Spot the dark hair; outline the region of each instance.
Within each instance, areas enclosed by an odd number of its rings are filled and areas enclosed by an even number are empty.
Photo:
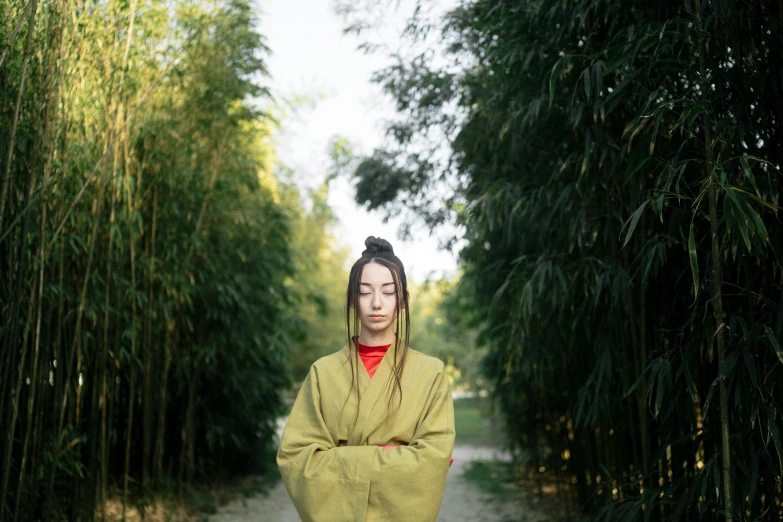
[[[408,349],[410,334],[410,322],[407,280],[403,264],[399,258],[394,254],[392,245],[384,239],[369,236],[365,241],[365,250],[351,268],[346,297],[346,327],[349,349],[349,357],[352,361],[351,366],[352,376],[351,391],[356,381],[357,407],[356,420],[359,414],[360,392],[358,384],[359,357],[358,352],[358,340],[360,324],[358,307],[360,283],[364,266],[372,262],[387,267],[390,271],[395,285],[396,311],[395,357],[392,375],[395,381],[395,387],[390,395],[387,411],[387,418],[396,390],[400,393],[398,408],[402,400],[401,380]]]

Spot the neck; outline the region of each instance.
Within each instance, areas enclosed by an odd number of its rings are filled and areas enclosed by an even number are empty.
[[[389,345],[394,343],[395,338],[394,329],[390,328],[381,332],[373,332],[366,329],[362,330],[358,338],[358,343],[368,346],[376,346]]]

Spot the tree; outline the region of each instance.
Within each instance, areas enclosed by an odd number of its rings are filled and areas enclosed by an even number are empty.
[[[452,222],[464,227],[461,288],[489,349],[484,365],[506,418],[512,445],[526,449],[525,474],[549,469],[575,495],[587,519],[755,519],[780,512],[783,452],[780,381],[782,311],[780,225],[776,217],[780,195],[781,47],[780,6],[773,2],[647,3],[594,1],[564,2],[466,1],[443,18],[441,39],[450,60],[437,62],[431,50],[379,72],[376,78],[397,101],[402,118],[390,126],[390,144],[357,167],[358,184],[368,187],[360,201],[379,208],[397,208],[414,196],[414,209],[432,224],[442,220],[444,205],[432,211],[440,193],[426,190],[447,179],[456,194],[445,207]],[[437,129],[450,139],[448,161],[435,164],[421,152]],[[408,27],[415,40],[432,28],[413,17]],[[395,190],[373,191],[370,179],[393,178]]]
[[[308,373],[311,364],[320,357],[336,352],[347,342],[345,324],[345,297],[348,276],[346,265],[348,254],[347,248],[338,243],[332,232],[336,219],[327,201],[328,181],[309,194],[309,210],[305,208],[305,199],[293,183],[289,183],[283,192],[285,204],[290,210],[291,231],[290,242],[297,274],[287,281],[295,304],[289,324],[291,341],[288,361],[294,380],[302,381]]]
[[[73,2],[39,1],[0,4],[0,83],[0,127],[11,130],[0,143],[0,346],[0,441],[0,520],[106,519],[105,505],[113,483],[122,490],[123,505],[146,504],[156,489],[179,483],[180,487],[230,473],[262,471],[273,464],[275,419],[283,408],[280,391],[286,381],[284,321],[291,316],[289,291],[285,283],[295,270],[289,242],[289,217],[270,179],[270,118],[251,101],[267,97],[263,82],[265,48],[249,2],[242,0],[183,2]]]

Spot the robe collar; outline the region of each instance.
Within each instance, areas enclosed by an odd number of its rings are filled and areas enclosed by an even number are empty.
[[[348,436],[348,445],[363,445],[366,428],[372,428],[367,422],[381,415],[385,415],[385,411],[388,401],[388,393],[383,393],[393,385],[393,370],[396,354],[402,350],[395,347],[396,343],[392,342],[371,379],[358,356],[358,368],[354,369],[354,375],[358,375],[359,387],[361,398],[358,420]],[[349,382],[351,378],[351,369],[349,365],[354,365],[354,361],[351,346],[347,344],[341,351],[348,360],[349,364],[343,365]]]

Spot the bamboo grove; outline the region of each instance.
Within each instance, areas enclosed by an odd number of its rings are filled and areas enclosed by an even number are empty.
[[[284,360],[285,328],[292,258],[287,241],[288,217],[268,168],[270,149],[266,142],[271,120],[251,103],[266,98],[263,39],[256,31],[255,14],[246,0],[172,2],[153,0],[11,0],[0,3],[0,338],[0,520],[105,520],[107,499],[120,499],[123,507],[146,502],[154,491],[185,485],[223,474],[262,470],[273,453],[274,420],[281,408],[279,391],[287,382]]]
[[[507,422],[511,446],[522,450],[522,471],[532,478],[553,477],[561,494],[574,500],[586,520],[780,520],[783,515],[783,350],[783,228],[780,223],[783,104],[783,6],[778,0],[678,0],[655,2],[632,0],[465,0],[440,21],[429,20],[422,2],[407,27],[409,54],[436,33],[446,51],[444,60],[429,46],[424,52],[378,72],[375,79],[395,98],[401,117],[389,124],[389,145],[361,161],[355,171],[358,202],[395,213],[412,208],[432,226],[449,219],[463,227],[465,247],[460,251],[464,277],[457,293],[458,303],[471,312],[489,352],[484,364]],[[445,135],[452,150],[440,161],[438,142]]]

